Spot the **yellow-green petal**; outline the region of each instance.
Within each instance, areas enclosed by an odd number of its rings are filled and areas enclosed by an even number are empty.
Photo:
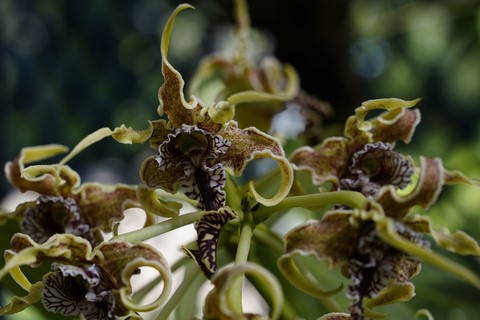
[[[179,215],[182,204],[178,202],[168,201],[163,201],[156,192],[156,191],[144,185],[139,185],[137,189],[137,194],[138,200],[146,212],[168,218],[174,217]]]
[[[376,225],[379,237],[387,244],[399,250],[418,257],[424,261],[431,264],[436,267],[450,273],[480,289],[480,277],[470,270],[454,261],[420,246],[404,238],[397,233],[394,224],[394,220],[387,217],[386,218],[377,220]]]
[[[27,295],[20,297],[16,296],[11,299],[10,303],[3,307],[0,307],[0,315],[9,315],[17,313],[23,311],[24,309],[37,302],[41,299],[41,297],[43,286],[43,282],[39,281],[30,287],[30,289]]]
[[[340,284],[339,287],[331,290],[327,290],[323,289],[319,283],[312,277],[307,277],[305,273],[301,271],[295,261],[294,256],[299,252],[295,252],[292,254],[285,254],[280,257],[278,261],[278,266],[281,272],[292,285],[301,290],[315,297],[320,298],[324,298],[329,297],[339,292],[343,289],[343,284]]]
[[[411,300],[415,295],[415,288],[413,284],[409,282],[405,283],[392,283],[386,287],[381,291],[373,298],[364,298],[365,315],[373,318],[378,317],[384,317],[389,314],[379,313],[372,311],[373,308],[385,305],[399,302],[403,302]]]
[[[226,319],[242,319],[242,316],[235,307],[235,302],[231,300],[233,295],[231,290],[235,290],[239,287],[236,284],[237,279],[247,274],[262,282],[265,287],[268,291],[267,301],[270,302],[270,311],[268,319],[275,320],[280,318],[283,304],[283,291],[278,281],[271,272],[259,265],[251,263],[238,264],[226,266],[221,269],[212,277],[211,281],[214,287],[209,293],[206,298],[204,308],[204,314],[205,318]],[[256,315],[258,317],[264,318],[264,317]]]
[[[255,159],[269,158],[277,162],[280,170],[281,178],[281,183],[275,195],[270,198],[266,198],[259,194],[250,183],[250,190],[259,203],[269,206],[274,205],[281,201],[288,193],[293,183],[293,170],[285,157],[283,149],[280,142],[274,138],[253,127],[242,129],[238,128],[236,122],[231,121],[227,127],[223,129],[218,133],[226,140],[232,142],[226,153],[219,155],[218,160],[223,164],[225,169],[230,171],[234,175],[241,175],[248,163]]]

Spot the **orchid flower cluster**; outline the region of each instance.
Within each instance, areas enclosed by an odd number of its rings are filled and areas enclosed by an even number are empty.
[[[88,319],[142,319],[143,312],[152,311],[155,319],[166,319],[173,315],[180,319],[194,318],[198,290],[205,281],[211,285],[201,307],[204,319],[293,319],[307,317],[287,299],[286,290],[296,290],[312,297],[324,312],[313,317],[324,320],[354,320],[389,317],[374,309],[387,304],[408,301],[416,294],[411,279],[420,272],[421,263],[430,264],[467,282],[480,290],[480,275],[431,249],[431,243],[456,254],[480,256],[480,246],[473,238],[461,231],[435,230],[426,212],[437,200],[445,184],[477,184],[459,172],[445,169],[440,158],[421,158],[419,165],[409,156],[394,149],[397,142],[409,143],[420,120],[420,111],[414,108],[420,100],[382,99],[365,101],[346,122],[343,136],[328,137],[316,146],[301,146],[286,155],[284,148],[287,138],[268,132],[275,115],[294,105],[305,119],[304,137],[319,132],[323,118],[330,113],[329,107],[302,91],[294,67],[281,64],[275,57],[265,57],[259,62],[249,56],[249,22],[245,1],[237,1],[238,28],[235,36],[237,47],[233,56],[212,55],[203,60],[190,85],[191,97],[187,100],[184,95],[184,79],[168,60],[170,36],[177,14],[192,6],[184,4],[177,7],[166,24],[161,41],[162,71],[164,82],[159,91],[158,119],[150,120],[146,130],[137,130],[123,125],[114,129],[102,128],[89,135],[57,163],[48,164],[49,159],[69,151],[66,147],[54,144],[25,148],[4,168],[9,182],[21,191],[35,191],[38,199],[20,204],[13,212],[2,211],[0,222],[17,221],[21,232],[15,234],[4,254],[5,262],[0,271],[0,278],[10,275],[27,294],[15,297],[0,309],[1,316],[17,313],[39,301],[48,312]],[[149,142],[152,152],[140,165],[138,185],[105,185],[98,183],[82,183],[78,174],[67,164],[73,157],[96,142],[108,137],[125,144]],[[188,244],[177,238],[171,245],[183,249],[185,256],[171,267],[159,249],[142,242],[191,223],[195,227],[196,241]],[[243,311],[242,295],[246,278],[269,306],[263,315]],[[147,218],[143,228],[119,234],[118,226],[128,208],[141,208]],[[298,208],[312,212],[314,218],[289,226],[282,235],[273,226],[287,215],[294,215]],[[132,282],[142,267],[154,268],[160,275],[137,292],[132,289]],[[221,79],[223,86],[208,105],[197,96],[213,77]],[[333,272],[338,269],[344,279],[335,285],[324,283],[314,274],[324,265]],[[33,282],[22,271],[47,265],[47,272]],[[142,297],[156,285],[162,286],[158,296],[151,303],[142,303]],[[183,282],[173,291],[173,272],[184,270]],[[194,209],[189,212],[181,208],[188,204]],[[348,303],[342,303],[338,296],[348,297]],[[432,318],[428,311],[421,309],[420,313]]]

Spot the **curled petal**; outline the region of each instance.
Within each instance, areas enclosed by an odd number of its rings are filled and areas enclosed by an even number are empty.
[[[418,257],[424,261],[433,265],[438,268],[450,273],[480,289],[480,278],[472,271],[460,265],[454,261],[440,255],[399,235],[395,226],[395,222],[390,218],[386,217],[383,219],[379,219],[376,223],[377,232],[380,239],[392,247],[409,254]]]
[[[231,145],[225,154],[219,155],[218,161],[222,163],[226,169],[230,170],[235,175],[241,175],[248,163],[255,159],[265,158],[269,158],[277,162],[281,175],[281,183],[280,187],[274,196],[269,199],[265,198],[259,194],[251,184],[250,187],[252,193],[259,202],[268,206],[274,205],[281,201],[288,193],[293,183],[293,171],[284,154],[283,148],[278,140],[264,133],[253,127],[244,129],[238,128],[236,123],[232,121],[229,125],[219,133],[226,140],[231,141]]]
[[[460,230],[451,233],[446,227],[436,230],[432,228],[431,219],[427,216],[416,216],[412,221],[408,222],[420,232],[426,233],[430,234],[439,246],[452,252],[463,255],[471,255],[480,256],[480,247],[476,240],[464,232]]]
[[[217,211],[209,211],[204,213],[196,223],[195,226],[197,233],[197,243],[198,249],[193,249],[183,248],[185,252],[199,264],[206,277],[209,278],[217,271],[216,254],[217,244],[219,239],[219,235],[222,228],[227,222],[237,217],[237,214],[232,210],[226,207],[220,209]]]
[[[144,244],[132,244],[118,241],[114,242],[103,243],[95,249],[95,261],[114,280],[120,288],[120,295],[122,304],[128,309],[135,311],[148,311],[156,308],[164,304],[170,293],[172,288],[172,277],[170,269],[166,260],[163,255],[150,245]],[[144,266],[152,267],[157,270],[160,274],[164,283],[162,292],[155,301],[147,305],[139,305],[131,300],[132,289],[130,283],[130,278],[135,272],[139,268]]]
[[[82,151],[90,146],[103,139],[107,137],[112,136],[116,140],[121,143],[127,144],[136,143],[143,143],[149,138],[152,133],[153,129],[152,123],[149,123],[149,127],[142,131],[137,131],[130,127],[127,128],[124,124],[116,128],[113,131],[107,127],[101,128],[91,133],[84,138],[73,148],[71,152],[60,161],[60,164],[65,164],[74,157]]]
[[[28,190],[35,191],[41,194],[50,195],[59,195],[66,192],[70,192],[74,187],[78,186],[80,179],[77,173],[67,166],[57,165],[31,165],[27,167],[25,165],[52,157],[61,153],[68,151],[68,148],[60,145],[46,145],[44,146],[28,147],[22,149],[19,156],[14,161],[8,162],[5,166],[5,172],[9,182],[23,192]]]
[[[267,290],[269,294],[267,298],[271,300],[271,310],[268,319],[279,320],[283,304],[283,292],[281,287],[276,278],[266,269],[258,265],[251,263],[243,263],[224,267],[217,272],[211,279],[212,283],[215,287],[210,291],[206,298],[204,308],[204,314],[205,318],[226,319],[239,319],[243,316],[233,309],[235,304],[231,299],[232,295],[231,290],[236,290],[236,279],[246,274],[256,278],[260,281]]]
[[[434,318],[430,312],[429,310],[425,309],[419,309],[415,314],[415,318],[421,317],[422,316],[426,318],[428,320],[434,320]]]
[[[93,257],[91,245],[86,239],[68,234],[56,234],[43,244],[38,244],[32,240],[29,236],[17,233],[12,237],[11,244],[11,248],[5,252],[5,256],[8,261],[0,271],[0,280],[7,272],[22,272],[17,268],[24,265],[36,266],[45,261],[55,262],[64,264],[81,263],[89,260]],[[21,275],[15,274],[14,280],[23,279]],[[24,282],[19,284],[23,286]]]
[[[138,268],[147,266],[155,269],[159,272],[163,282],[163,288],[161,294],[151,303],[144,305],[140,305],[133,300],[130,286],[122,287],[120,290],[120,298],[123,306],[132,311],[139,312],[147,312],[158,308],[165,304],[169,297],[172,289],[173,280],[171,272],[165,260],[161,261],[148,260],[141,258],[136,258],[125,266],[122,272],[122,279],[124,283],[128,283],[131,276],[135,274]]]
[[[153,123],[149,120],[149,127],[144,130],[135,130],[131,127],[127,127],[123,124],[119,127],[115,128],[112,133],[112,138],[121,143],[126,144],[139,143],[143,143],[148,140],[151,136],[153,132]]]
[[[413,110],[402,108],[398,108],[386,112],[371,120],[372,126],[372,141],[381,141],[391,143],[401,140],[406,143],[409,143],[417,126],[421,120],[420,110]]]
[[[16,296],[11,299],[10,303],[3,307],[0,307],[0,315],[9,315],[23,311],[26,308],[37,302],[41,299],[41,295],[44,283],[40,281],[30,287],[29,292],[26,296],[18,297]]]
[[[366,115],[373,110],[394,110],[398,108],[409,108],[415,106],[421,99],[417,99],[409,101],[393,98],[390,99],[381,99],[371,100],[363,102],[361,106],[355,109],[355,116],[350,117],[347,121],[347,124],[345,128],[345,136],[352,139],[356,140],[359,135],[362,135],[362,132],[366,132],[371,130],[373,126],[372,122],[365,120]],[[383,118],[387,119],[390,117],[385,117]]]
[[[266,134],[253,127],[244,129],[240,129],[235,122],[231,122],[229,126],[218,133],[226,140],[231,141],[231,144],[226,153],[219,156],[218,160],[223,163],[225,167],[230,169],[235,175],[241,175],[247,164],[254,159],[262,157],[262,154],[270,154],[275,156],[284,157],[284,151],[279,141],[273,137]]]
[[[294,254],[286,254],[281,256],[278,262],[278,266],[283,275],[287,278],[289,282],[297,288],[313,296],[318,298],[322,298],[329,297],[337,293],[343,289],[343,283],[338,288],[328,291],[321,288],[320,284],[316,281],[310,277],[306,277],[304,272],[301,271],[295,262],[294,258]]]
[[[376,200],[382,205],[386,215],[397,218],[401,218],[405,216],[413,206],[419,205],[426,210],[436,201],[444,183],[444,171],[442,161],[438,158],[427,158],[421,157],[421,173],[420,178],[414,190],[406,196],[399,196],[393,188],[386,188],[381,190]]]
[[[106,232],[111,232],[113,224],[123,219],[125,210],[131,207],[138,206],[137,195],[136,188],[125,185],[116,185],[113,190],[107,190],[99,184],[92,183],[82,185],[76,193],[77,201],[85,218],[92,229],[99,230]]]
[[[365,316],[375,318],[388,316],[388,314],[378,313],[371,310],[376,307],[399,302],[403,302],[411,300],[415,295],[414,285],[411,283],[392,283],[385,288],[374,297],[376,298],[365,298],[364,304],[365,310]]]
[[[171,217],[178,216],[182,207],[181,203],[170,201],[164,202],[155,191],[149,188],[144,185],[139,185],[137,189],[137,197],[143,208],[146,212],[151,213],[164,217]]]
[[[279,188],[273,197],[267,198],[258,193],[252,180],[249,184],[250,191],[255,199],[260,203],[266,206],[272,206],[277,204],[285,198],[288,194],[292,186],[294,177],[293,170],[289,163],[285,158],[277,156],[271,155],[267,153],[266,157],[270,158],[276,161],[280,170],[281,179]]]
[[[92,261],[99,265],[113,277],[115,277],[118,283],[124,286],[128,285],[122,275],[122,270],[133,261],[138,258],[142,258],[151,261],[159,262],[165,268],[169,266],[162,254],[150,245],[141,243],[135,244],[131,244],[126,242],[116,241],[114,242],[105,242],[95,248],[94,258]]]

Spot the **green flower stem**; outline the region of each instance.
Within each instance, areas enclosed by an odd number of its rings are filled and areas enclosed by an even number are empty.
[[[198,281],[203,280],[201,273],[197,272],[197,265],[193,263],[186,264],[184,276],[182,283],[178,287],[165,305],[155,319],[160,320],[167,319],[174,310],[179,303],[182,298],[191,286]]]
[[[191,213],[180,215],[156,224],[137,230],[129,232],[113,237],[110,241],[124,241],[132,243],[140,242],[168,232],[176,229],[193,223],[200,218],[203,211],[197,211]]]
[[[348,206],[352,208],[366,208],[368,204],[368,199],[360,193],[355,191],[345,191],[337,191],[314,194],[288,197],[284,199],[276,205],[269,207],[261,206],[256,210],[254,212],[254,221],[256,224],[260,223],[269,217],[274,213],[279,211],[296,207],[311,208],[316,208],[328,205],[332,205],[336,204]]]
[[[242,227],[236,255],[235,259],[235,263],[238,264],[247,262],[250,248],[251,241],[253,234],[254,230],[253,221],[251,218],[251,213],[247,213],[244,217],[250,217],[250,219],[245,219],[242,224]],[[250,220],[252,221],[245,221]]]
[[[229,175],[227,175],[226,184],[225,182],[224,191],[225,191],[227,195],[226,199],[227,203],[228,206],[237,212],[241,212],[241,197],[238,189],[234,182],[231,179]]]
[[[253,235],[255,227],[250,209],[249,196],[247,195],[244,199],[242,206],[243,207],[240,215],[243,219],[241,221],[241,230],[235,258],[235,264],[242,264],[247,262],[249,254]],[[242,293],[244,277],[238,277],[232,283],[231,288],[228,292],[230,304],[237,314],[241,314],[243,309],[242,306]]]

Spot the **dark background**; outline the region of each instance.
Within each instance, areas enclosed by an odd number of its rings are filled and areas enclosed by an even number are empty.
[[[283,1],[263,0],[250,2],[252,25],[273,39],[272,51],[281,61],[293,64],[300,74],[302,87],[312,94],[330,103],[336,113],[331,122],[342,123],[362,101],[379,97],[424,98],[419,106],[424,116],[423,121],[412,147],[435,154],[449,150],[453,146],[477,141],[480,88],[478,4],[474,1],[305,1]],[[162,82],[159,51],[160,32],[170,12],[181,1],[87,1],[79,2],[47,0],[42,2],[25,0],[15,1],[1,0],[0,5],[1,32],[0,53],[0,132],[2,139],[0,162],[4,163],[16,155],[22,146],[52,143],[59,143],[72,147],[85,135],[103,126],[115,127],[123,123],[138,129],[145,127],[146,120],[156,118],[157,91]],[[179,17],[184,23],[174,28],[181,36],[173,38],[171,59],[187,80],[201,57],[215,50],[218,31],[234,25],[232,1],[192,1],[197,9]],[[77,170],[107,158],[116,159],[111,166],[125,169],[146,146],[120,146],[109,140],[92,149],[71,164],[80,166]],[[2,178],[1,195],[9,189]],[[136,175],[122,177],[134,182]],[[478,150],[476,143],[470,147]]]
[[[474,177],[480,178],[480,130],[478,118],[480,114],[480,7],[478,1],[461,0],[425,1],[392,0],[322,1],[301,0],[289,1],[262,0],[249,3],[252,25],[272,40],[271,54],[293,65],[300,75],[303,89],[332,105],[335,115],[328,124],[342,126],[345,120],[361,102],[369,99],[395,97],[405,99],[423,98],[418,106],[422,113],[422,122],[410,146],[399,146],[415,157],[420,154],[443,157],[447,167],[461,170]],[[0,0],[0,160],[2,164],[15,157],[23,146],[57,143],[72,147],[90,132],[105,126],[112,128],[123,123],[138,129],[146,127],[146,120],[157,118],[157,91],[162,83],[159,48],[160,35],[166,20],[179,1],[144,0],[140,1],[55,1]],[[215,0],[191,1],[197,10],[183,12],[177,20],[171,42],[170,59],[187,81],[201,57],[217,49],[221,31],[234,26],[233,1]],[[107,180],[136,183],[139,162],[149,150],[147,145],[120,145],[109,138],[75,157],[70,164],[85,180],[103,178]],[[448,225],[451,230],[462,228],[478,238],[480,226],[478,189],[460,188],[444,191],[445,196],[430,213],[436,225]],[[427,286],[419,286],[418,293],[429,298],[434,306],[443,305],[448,309],[434,313],[436,319],[461,319],[462,309],[468,314],[477,307],[472,301],[478,301],[479,293],[461,285],[452,290],[459,293],[466,292],[463,299],[450,300],[449,288],[459,283],[455,280],[440,285],[435,279],[443,275],[430,271],[426,273]],[[0,201],[11,188],[2,177],[0,183]],[[469,260],[472,268],[478,270],[478,265]]]

